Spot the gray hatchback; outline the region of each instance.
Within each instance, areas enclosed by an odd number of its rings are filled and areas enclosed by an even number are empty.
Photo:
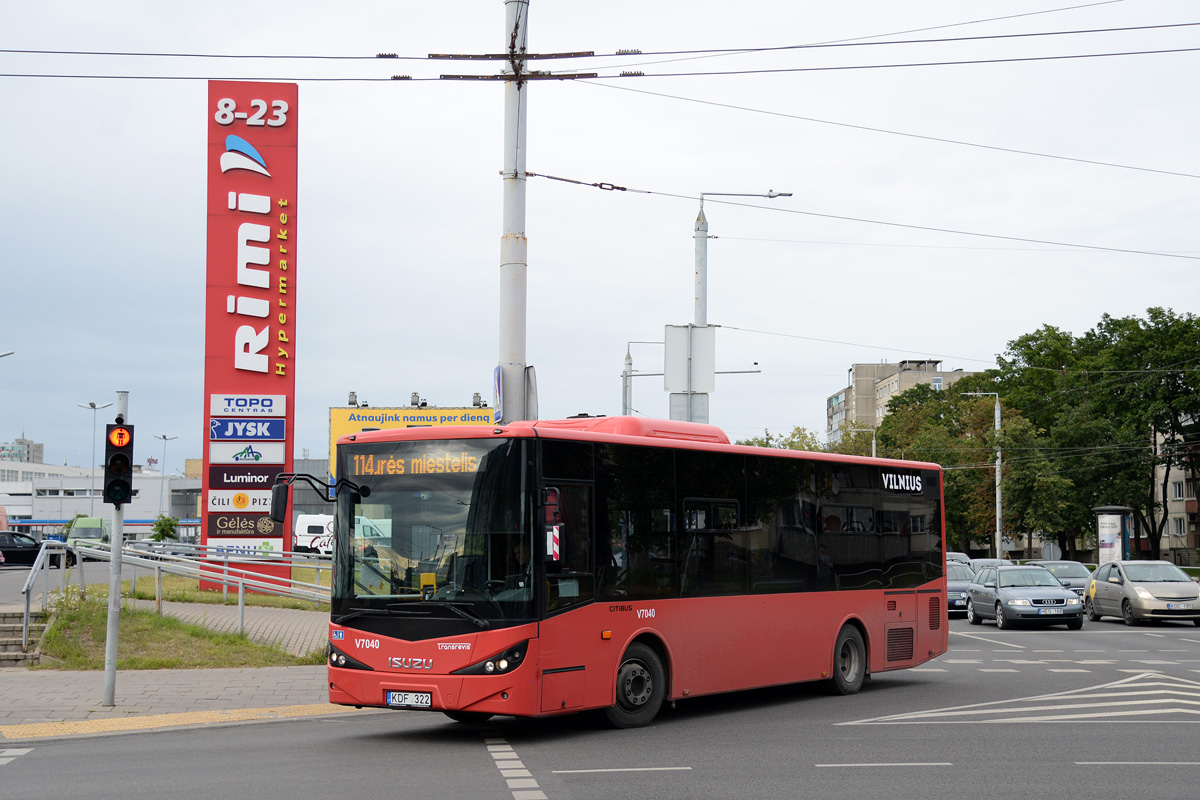
[[[1096,570],[1088,587],[1085,601],[1088,618],[1094,621],[1106,615],[1121,617],[1127,625],[1134,625],[1144,620],[1170,620],[1191,621],[1200,627],[1200,588],[1194,580],[1176,566],[1166,561],[1114,561],[1102,565]]]
[[[995,618],[998,628],[1006,629],[1016,622],[1027,622],[1041,624],[1065,624],[1069,629],[1080,630],[1083,624],[1083,606],[1079,597],[1072,591],[1066,588],[1046,569],[1039,565],[985,567],[976,574],[968,588],[967,619],[972,624],[981,624],[984,618]]]

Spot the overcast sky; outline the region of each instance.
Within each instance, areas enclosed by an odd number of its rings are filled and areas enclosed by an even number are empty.
[[[1195,0],[1127,0],[1076,5],[1050,0],[908,0],[569,3],[532,1],[528,44],[533,53],[594,51],[597,57],[537,63],[539,69],[597,72],[608,79],[534,83],[529,89],[528,171],[630,189],[623,193],[534,177],[528,181],[528,362],[538,369],[541,418],[621,412],[620,375],[628,343],[662,341],[664,325],[693,322],[693,231],[700,193],[792,192],[790,199],[709,198],[709,323],[718,325],[717,370],[762,369],[762,373],[718,376],[710,417],[734,439],[803,425],[824,436],[826,397],[844,386],[851,363],[936,357],[946,369],[985,370],[1012,339],[1048,324],[1082,335],[1107,314],[1140,315],[1156,304],[1195,313],[1200,302],[1198,27],[962,41],[974,37],[1168,25],[1200,21]],[[202,455],[207,79],[269,79],[299,82],[299,196],[295,207],[296,455],[326,456],[328,407],[345,405],[350,390],[372,406],[405,405],[414,390],[431,405],[468,406],[475,391],[489,401],[498,348],[503,85],[432,80],[443,73],[497,75],[498,63],[428,61],[427,53],[502,53],[506,40],[502,0],[327,3],[43,2],[6,5],[0,37],[0,154],[0,351],[17,351],[0,360],[0,442],[23,436],[45,444],[45,461],[84,466],[91,458],[93,415],[75,404],[109,402],[128,389],[140,460],[163,455],[155,434],[168,435],[167,470]],[[387,51],[419,60],[235,59],[32,54],[15,49],[260,56],[368,56]],[[634,379],[634,408],[644,416],[669,415],[661,377]],[[662,372],[662,346],[630,345],[637,371]],[[650,54],[832,43],[848,46],[741,53]],[[1060,56],[1164,50],[1187,52],[1067,59]]]

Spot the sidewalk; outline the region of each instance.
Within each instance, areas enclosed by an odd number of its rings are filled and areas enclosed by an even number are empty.
[[[117,671],[113,707],[104,707],[105,672],[15,668],[0,669],[0,744],[18,741],[223,722],[346,713],[370,713],[328,704],[325,665],[311,666],[226,669],[130,670]],[[279,646],[295,655],[303,655],[326,646],[329,613],[247,606],[244,618],[245,634],[256,643]],[[236,606],[164,602],[163,613],[222,632],[237,632],[238,610]],[[138,607],[154,609],[154,601],[137,601]]]

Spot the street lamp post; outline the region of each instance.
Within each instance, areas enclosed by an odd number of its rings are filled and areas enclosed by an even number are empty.
[[[682,399],[686,400],[686,406],[680,409],[675,407],[673,398],[671,418],[692,421],[708,422],[707,393],[696,389],[697,384],[703,379],[706,386],[713,376],[710,370],[703,376],[694,374],[693,362],[701,334],[697,329],[707,329],[707,244],[709,237],[707,220],[704,213],[704,198],[716,196],[731,197],[761,197],[765,198],[790,197],[791,193],[770,190],[766,193],[736,193],[702,192],[699,197],[700,206],[694,229],[695,255],[694,323],[687,330],[687,359],[686,390]],[[671,356],[671,347],[668,343],[668,360]],[[698,398],[704,401],[698,404]]]
[[[1002,539],[1002,495],[1001,486],[1002,454],[999,437],[1001,429],[1001,406],[999,393],[991,392],[963,392],[962,395],[969,396],[995,396],[994,426],[997,435],[996,444],[995,489],[996,522],[995,545],[997,558],[1003,558],[1001,547]]]
[[[101,409],[109,407],[113,403],[106,403],[102,405],[98,405],[94,402],[88,402],[87,404],[77,403],[79,407],[93,410],[93,421],[92,454],[90,468],[91,481],[89,491],[89,516],[94,516],[94,484],[95,460],[95,454],[96,412]]]
[[[874,459],[876,456],[876,429],[872,428],[868,429],[845,429],[850,432],[870,432],[872,435],[872,447],[871,454]]]
[[[154,435],[154,438],[159,439],[163,441],[163,457],[160,469],[161,474],[160,481],[160,493],[158,514],[162,517],[163,509],[163,486],[166,481],[166,450],[168,441],[178,438],[177,436],[169,437],[165,435]]]

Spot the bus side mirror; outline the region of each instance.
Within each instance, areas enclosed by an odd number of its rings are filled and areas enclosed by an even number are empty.
[[[288,491],[289,487],[287,483],[277,483],[272,486],[271,493],[271,502],[269,518],[276,523],[284,523],[286,519],[288,499]]]

